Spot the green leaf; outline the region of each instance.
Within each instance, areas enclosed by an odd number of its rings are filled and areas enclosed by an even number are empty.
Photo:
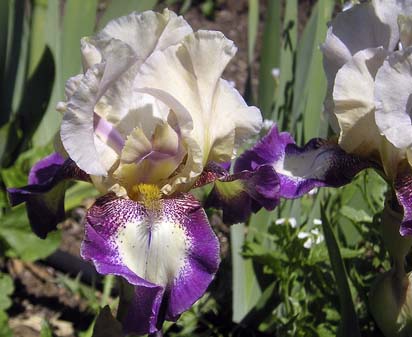
[[[99,195],[99,193],[93,185],[89,183],[85,182],[77,182],[66,191],[65,200],[65,210],[68,211],[74,208],[79,206],[86,198],[90,198],[95,197]]]
[[[311,16],[306,26],[299,44],[297,52],[296,67],[296,74],[294,88],[294,95],[292,113],[292,129],[297,131],[298,143],[305,142],[312,138],[326,133],[327,122],[321,119],[322,106],[326,90],[326,80],[323,71],[321,61],[322,57],[319,47],[320,43],[324,40],[327,28],[327,23],[330,19],[335,1],[329,0],[320,0],[312,10]],[[300,118],[303,118],[301,124],[297,125]]]
[[[22,139],[19,151],[22,149],[26,149],[42,119],[49,103],[52,92],[53,85],[55,77],[55,65],[52,53],[49,47],[45,47],[36,67],[31,74],[28,80],[25,84],[21,103],[19,107],[17,116],[22,130]]]
[[[81,64],[80,41],[82,37],[92,35],[96,22],[97,0],[66,0],[64,8],[64,15],[62,16],[59,1],[49,1],[48,4],[46,32],[46,40],[51,50],[55,60],[56,66],[56,80],[47,110],[38,128],[33,140],[36,145],[44,145],[50,142],[53,138],[59,127],[61,116],[56,112],[55,108],[58,101],[64,100],[64,86],[69,77],[75,76],[81,72]]]
[[[47,257],[57,249],[61,240],[61,233],[57,231],[50,233],[46,239],[40,239],[32,233],[25,211],[25,207],[22,205],[14,208],[0,219],[0,236],[7,244],[10,248],[6,251],[6,255],[12,257],[18,257],[26,261],[33,261]]]
[[[0,273],[0,311],[2,311],[6,310],[10,307],[12,303],[10,297],[14,290],[14,286],[12,278],[7,274],[3,273]]]
[[[279,87],[276,92],[275,103],[276,105],[273,114],[272,119],[277,122],[281,129],[282,130],[286,129],[289,122],[290,112],[292,107],[294,72],[294,63],[296,54],[297,38],[298,15],[297,12],[297,0],[291,0],[286,2],[285,16],[282,29],[282,45],[280,51],[280,67]]]
[[[275,89],[275,80],[272,75],[272,68],[279,68],[279,60],[281,20],[281,2],[278,0],[269,0],[267,11],[267,14],[263,36],[261,55],[260,61],[259,74],[258,101],[258,105],[261,110],[264,117],[269,118],[272,111],[272,105],[274,101]]]
[[[254,54],[257,35],[258,30],[259,18],[259,1],[257,0],[249,0],[248,21],[248,61],[250,66],[254,61]]]
[[[240,322],[251,309],[255,306],[258,299],[261,295],[261,290],[257,279],[254,272],[252,260],[244,258],[241,253],[245,238],[245,224],[238,224],[231,226],[231,240],[232,270],[233,291],[232,298],[233,322]]]
[[[8,324],[9,319],[7,313],[3,311],[0,311],[0,336],[5,337],[13,337],[13,333]]]
[[[337,335],[343,337],[348,336],[360,337],[361,336],[357,317],[353,302],[345,266],[343,262],[339,246],[337,242],[328,219],[325,213],[326,206],[321,207],[321,216],[325,240],[328,250],[330,260],[335,279],[337,291],[339,298],[341,318],[342,318]]]
[[[147,10],[153,9],[156,4],[157,4],[158,0],[111,0],[101,19],[99,20],[98,25],[98,29],[101,29],[111,20],[130,13],[134,11],[141,12]]]
[[[53,337],[52,329],[48,322],[43,320],[40,333],[40,337]]]

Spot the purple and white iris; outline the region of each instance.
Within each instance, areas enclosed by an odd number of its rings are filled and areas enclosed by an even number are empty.
[[[93,262],[99,273],[119,275],[134,287],[134,294],[123,322],[125,332],[142,334],[160,331],[164,320],[174,321],[205,293],[219,266],[219,244],[200,203],[189,193],[191,189],[210,183],[214,184],[205,206],[223,209],[223,220],[229,223],[243,221],[261,208],[274,209],[282,198],[298,198],[316,187],[345,185],[361,170],[375,165],[355,155],[348,154],[337,145],[316,138],[303,147],[298,147],[290,135],[273,127],[264,138],[235,161],[232,174],[226,164],[234,158],[240,143],[260,131],[262,120],[258,108],[248,106],[238,92],[220,76],[237,49],[220,32],[206,31],[194,32],[184,19],[166,10],[161,14],[152,12],[134,13],[111,22],[96,36],[82,39],[83,73],[69,79],[66,86],[66,101],[59,103],[58,108],[63,114],[60,137],[63,150],[44,159],[34,166],[30,173],[28,186],[8,189],[12,205],[26,202],[29,217],[35,233],[44,238],[64,218],[64,193],[69,179],[91,181],[103,194],[87,212],[84,239],[81,250],[82,257]],[[404,199],[411,198],[407,191],[401,194]],[[412,215],[405,212],[406,217],[412,219]]]

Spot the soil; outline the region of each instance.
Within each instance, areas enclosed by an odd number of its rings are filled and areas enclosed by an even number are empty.
[[[61,280],[64,275],[68,274],[74,277],[80,272],[81,280],[89,284],[95,282],[97,298],[101,295],[100,290],[99,277],[94,271],[93,267],[82,261],[79,254],[81,241],[83,236],[83,227],[82,223],[86,212],[86,206],[90,205],[90,199],[85,206],[76,209],[68,215],[68,219],[59,225],[62,231],[63,237],[59,250],[46,260],[33,263],[29,263],[14,259],[9,259],[5,265],[6,271],[13,277],[15,284],[15,291],[13,295],[13,305],[9,311],[10,320],[9,324],[16,337],[30,337],[39,336],[43,320],[47,320],[53,329],[54,335],[62,337],[70,337],[75,336],[75,331],[85,330],[90,324],[94,317],[85,299],[69,290]],[[184,16],[194,29],[208,29],[221,31],[238,46],[238,52],[225,71],[224,76],[227,80],[232,81],[238,90],[243,94],[247,77],[247,68],[248,64],[247,55],[247,0],[227,0],[217,7],[212,18],[206,18],[202,13],[199,2],[193,1],[193,6]],[[211,222],[219,237],[221,243],[223,259],[228,254],[229,250],[229,228],[220,221],[219,217],[212,217]],[[265,1],[262,1],[256,57],[253,62],[252,83],[256,89],[260,43],[263,27]],[[299,1],[301,24],[307,20],[313,0]],[[230,319],[230,312],[223,319]]]

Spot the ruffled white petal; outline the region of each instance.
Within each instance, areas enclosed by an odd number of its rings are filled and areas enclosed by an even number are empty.
[[[260,128],[261,120],[260,112],[256,109],[247,107],[244,101],[230,89],[226,83],[221,81],[220,77],[224,69],[236,51],[232,41],[228,40],[220,32],[208,31],[200,31],[186,37],[181,45],[173,46],[161,52],[154,53],[141,68],[135,81],[135,85],[138,91],[148,93],[161,100],[174,111],[180,131],[188,149],[188,156],[186,164],[172,185],[186,183],[196,177],[202,172],[203,166],[211,157],[222,160],[230,159],[233,153],[234,145],[238,143],[240,138],[254,133]]]
[[[192,30],[184,20],[173,13],[166,10],[162,15],[150,11],[139,14],[135,13],[110,22],[104,30],[95,37],[84,39],[82,43],[82,52],[85,69],[88,69],[79,86],[70,91],[70,96],[66,105],[61,107],[65,112],[61,129],[63,145],[71,157],[81,169],[90,174],[104,176],[108,174],[107,165],[103,165],[101,161],[109,161],[101,158],[94,143],[94,125],[96,113],[114,131],[112,136],[116,138],[115,144],[119,144],[119,135],[125,140],[128,134],[137,126],[147,128],[149,134],[157,123],[159,119],[166,120],[168,111],[164,105],[145,95],[133,92],[132,86],[135,75],[141,65],[150,54],[155,50],[164,48],[179,41]],[[100,140],[112,147],[110,143],[111,137],[102,137],[97,134]],[[111,149],[120,154],[117,147]],[[99,144],[100,151],[104,147]]]
[[[412,46],[401,52],[397,52],[390,55],[378,72],[376,76],[375,94],[376,106],[376,122],[379,129],[394,146],[400,149],[404,149],[412,146],[412,129],[411,114],[412,104],[411,100],[412,88]]]
[[[374,97],[374,78],[379,68],[382,64],[387,54],[383,48],[372,48],[363,50],[355,54],[352,59],[345,64],[337,73],[333,92],[334,106],[334,112],[336,116],[341,130],[340,134],[339,143],[343,149],[350,153],[356,153],[362,155],[369,155],[379,148],[380,141],[380,133],[376,126],[374,119],[375,106]]]

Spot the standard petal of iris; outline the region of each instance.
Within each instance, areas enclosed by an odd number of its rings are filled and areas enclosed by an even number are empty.
[[[208,31],[199,31],[186,37],[181,44],[166,49],[152,54],[141,68],[135,82],[136,89],[142,92],[148,93],[161,100],[174,111],[182,136],[187,144],[188,156],[185,165],[172,182],[168,192],[179,189],[178,185],[183,184],[188,188],[201,173],[206,162],[212,159],[219,162],[223,162],[231,159],[236,145],[243,139],[257,132],[261,125],[261,114],[256,108],[248,107],[238,93],[220,78],[224,69],[236,51],[232,41],[228,40],[220,32]]]
[[[164,48],[179,41],[192,30],[184,20],[173,13],[166,10],[162,15],[150,11],[139,14],[134,13],[110,22],[105,29],[95,37],[83,40],[84,60],[87,70],[80,84],[65,106],[65,112],[61,128],[61,136],[63,144],[69,155],[83,170],[89,174],[100,176],[106,176],[116,163],[127,134],[123,134],[123,128],[119,125],[126,117],[130,123],[129,115],[140,116],[142,124],[144,119],[148,119],[147,114],[155,114],[156,105],[152,105],[140,94],[132,95],[132,84],[135,75],[140,66],[153,51]]]
[[[325,110],[335,131],[339,131],[333,112],[333,108],[332,93],[336,74],[341,67],[352,58],[353,55],[363,49],[383,47],[386,51],[392,51],[396,48],[399,38],[399,31],[397,21],[398,15],[402,13],[411,13],[411,7],[407,1],[383,0],[378,0],[371,2],[367,2],[356,5],[346,11],[339,13],[331,23],[324,44],[322,44],[321,49],[324,56],[323,63],[328,82],[327,96],[325,102]]]
[[[405,149],[412,146],[411,102],[410,97],[412,93],[412,46],[407,49],[391,54],[377,73],[376,78],[375,92],[376,108],[376,122],[379,129],[392,144],[399,149]]]
[[[33,232],[41,238],[45,238],[50,231],[55,230],[58,223],[64,219],[64,198],[68,180],[72,179],[89,181],[89,177],[84,172],[79,169],[71,159],[64,159],[59,153],[55,153],[37,162],[30,171],[28,185],[21,188],[9,188],[8,192],[11,205],[14,206],[25,202],[28,215]]]
[[[334,111],[340,127],[339,145],[347,152],[365,156],[369,156],[379,151],[379,145],[382,141],[380,133],[376,125],[375,120],[374,81],[376,73],[386,57],[387,53],[383,48],[373,48],[363,50],[355,54],[336,74],[335,83],[333,91]]]
[[[279,133],[275,125],[264,138],[260,141],[251,149],[243,153],[235,163],[235,172],[239,172],[243,170],[253,170],[262,165],[272,165],[279,177],[280,183],[280,187],[279,196],[288,199],[300,197],[314,188],[327,186],[338,187],[349,183],[356,174],[363,169],[374,166],[370,161],[364,160],[357,156],[348,154],[337,145],[333,144],[321,139],[313,139],[301,148],[297,146],[289,134],[285,132]]]
[[[111,194],[97,200],[88,212],[86,219],[86,234],[81,251],[82,257],[92,261],[100,274],[115,274],[123,277],[131,284],[135,286],[135,296],[128,314],[124,322],[125,331],[141,334],[155,332],[160,328],[164,319],[174,321],[198,299],[203,295],[217,270],[219,263],[219,246],[218,241],[209,224],[206,215],[198,202],[191,195],[183,195],[179,198],[158,200],[157,204],[147,207],[132,200],[117,198]]]

